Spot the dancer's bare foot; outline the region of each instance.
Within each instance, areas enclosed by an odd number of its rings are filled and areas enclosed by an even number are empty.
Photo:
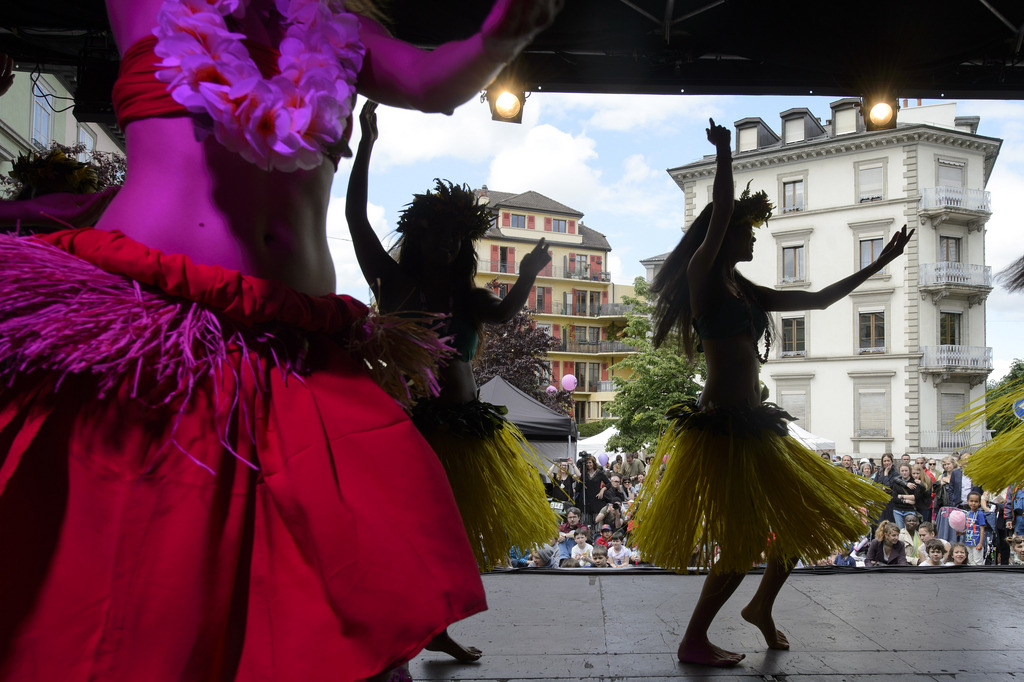
[[[679,645],[677,656],[680,662],[719,667],[728,667],[738,664],[746,655],[725,650],[712,644],[706,639],[695,641],[689,641],[685,639]]]
[[[482,651],[474,647],[468,646],[464,646],[453,640],[446,629],[432,640],[425,648],[430,651],[434,651],[446,653],[460,662],[467,663],[474,662],[480,659],[482,655]]]
[[[775,627],[774,621],[770,613],[761,613],[750,605],[741,610],[742,618],[750,623],[755,625],[761,632],[766,641],[768,649],[784,650],[788,650],[790,647],[787,637]]]

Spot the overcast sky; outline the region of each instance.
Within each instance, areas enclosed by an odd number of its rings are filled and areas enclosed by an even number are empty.
[[[708,116],[728,127],[741,118],[760,117],[779,134],[781,112],[794,107],[807,107],[824,122],[831,115],[829,103],[839,97],[768,97],[577,95],[535,93],[527,100],[522,125],[492,122],[486,105],[472,99],[449,117],[379,107],[379,136],[370,170],[369,218],[380,236],[387,236],[393,230],[397,215],[413,194],[430,188],[434,177],[505,192],[535,191],[584,213],[583,223],[607,236],[613,250],[607,263],[614,281],[628,284],[644,273],[639,260],[670,250],[678,240],[683,222],[683,194],[665,171],[713,152],[704,135]],[[992,194],[993,215],[987,225],[987,263],[998,271],[1024,252],[1024,226],[1011,207],[1011,196],[1024,196],[1024,103],[1013,101],[959,101],[957,115],[980,115],[979,134],[1004,139],[988,188]],[[994,347],[995,369],[990,380],[1005,375],[1013,358],[1024,358],[1024,299],[997,288],[987,300],[988,344]],[[338,291],[368,301],[369,293],[356,265],[343,212],[350,163],[343,160],[335,179],[328,218],[331,249],[338,272]],[[359,136],[358,125],[352,143],[354,150]]]

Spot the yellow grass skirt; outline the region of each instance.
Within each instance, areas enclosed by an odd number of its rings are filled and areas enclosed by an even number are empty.
[[[634,539],[645,560],[663,568],[686,573],[695,553],[712,555],[719,550],[713,566],[716,571],[746,572],[765,555],[789,561],[817,561],[868,532],[866,513],[879,515],[892,496],[881,487],[835,466],[786,435],[785,412],[765,405],[753,410],[700,410],[694,401],[676,406],[669,412],[670,422],[659,441],[656,461],[666,460],[661,476],[647,476],[636,506]]]
[[[986,394],[985,402],[957,417],[966,420],[958,427],[962,429],[987,421],[990,425],[997,420],[1009,422],[1009,428],[985,444],[972,455],[964,467],[964,473],[976,484],[988,491],[1004,490],[1007,486],[1024,484],[1024,421],[1018,419],[1013,413],[1013,404],[1024,397],[1024,381],[1002,396],[994,397]]]
[[[479,568],[485,572],[504,562],[511,548],[526,549],[549,543],[556,534],[560,520],[550,507],[540,473],[543,467],[541,455],[530,445],[516,426],[500,416],[504,409],[478,401],[464,405],[424,410],[418,405],[413,418],[440,460],[446,472]]]

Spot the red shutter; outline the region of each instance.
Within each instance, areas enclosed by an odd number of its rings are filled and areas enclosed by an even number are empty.
[[[550,217],[545,217],[544,220],[544,230],[549,232],[552,231],[552,218]]]
[[[574,287],[571,292],[570,315],[577,315],[576,308],[576,290]]]
[[[495,273],[499,272],[499,246],[491,244],[491,256],[490,258],[491,262],[490,272]]]
[[[601,340],[607,340],[608,336],[608,331],[607,327],[602,327],[601,330]]]
[[[558,324],[554,324],[552,328],[553,337],[557,339],[561,339],[561,326]]]
[[[548,276],[548,277],[552,276],[553,259],[548,261],[548,262],[542,270],[540,274],[542,276]]]
[[[609,301],[608,300],[608,292],[603,290],[602,295],[602,303],[603,305],[607,305]]]
[[[544,287],[545,298],[544,301],[544,313],[552,313],[552,287]]]
[[[576,273],[576,254],[570,253],[568,256],[568,273]]]
[[[560,377],[560,361],[551,361],[551,366],[552,384],[557,384]]]
[[[602,363],[601,378],[602,381],[609,381],[608,372],[608,363]]]
[[[511,274],[515,274],[517,271],[517,264],[515,251],[516,251],[515,247],[509,247],[507,251],[507,259],[508,261],[506,271]]]
[[[510,213],[506,212],[502,212],[502,227],[510,227]]]
[[[528,215],[527,218],[527,229],[531,229],[531,230],[535,229],[535,217],[532,215]]]
[[[575,234],[576,230],[576,221],[574,220],[568,220],[567,226],[568,233],[573,234]]]
[[[536,292],[537,287],[533,286],[531,289],[529,297],[529,303],[531,308],[538,309],[537,303]]]
[[[602,270],[602,260],[601,256],[595,256],[592,258],[591,269],[593,274],[599,274]]]

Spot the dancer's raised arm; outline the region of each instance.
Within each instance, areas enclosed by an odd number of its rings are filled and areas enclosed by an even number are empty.
[[[826,308],[848,295],[862,283],[900,256],[914,233],[913,228],[908,232],[906,224],[892,238],[875,261],[849,276],[838,281],[818,291],[780,291],[766,287],[756,287],[758,299],[766,310],[780,311],[822,309]]]
[[[481,294],[486,297],[477,312],[480,321],[486,323],[500,323],[512,318],[526,303],[537,276],[551,259],[546,241],[543,237],[533,249],[520,262],[519,276],[516,282],[503,299],[498,299],[491,291],[484,289],[480,289]]]
[[[695,296],[700,298],[716,261],[730,223],[734,207],[731,150],[731,134],[729,130],[709,119],[710,126],[707,130],[707,139],[716,147],[717,157],[717,164],[712,193],[712,215],[706,236],[695,252],[687,269],[687,278]]]
[[[430,112],[450,113],[458,106],[471,98],[492,81],[508,61],[515,57],[535,36],[550,25],[564,4],[564,0],[497,0],[479,32],[464,40],[448,42],[431,51],[418,49],[389,35],[386,30],[372,19],[362,18],[360,36],[367,48],[364,63],[358,79],[358,91],[384,104]]]
[[[377,105],[374,101],[366,101],[359,116],[361,137],[350,174],[346,202],[346,217],[349,227],[357,260],[365,279],[378,298],[380,297],[380,288],[383,282],[400,274],[400,268],[387,252],[374,232],[366,215],[366,210],[368,191],[368,168],[373,146],[378,136],[376,116],[375,112]]]

